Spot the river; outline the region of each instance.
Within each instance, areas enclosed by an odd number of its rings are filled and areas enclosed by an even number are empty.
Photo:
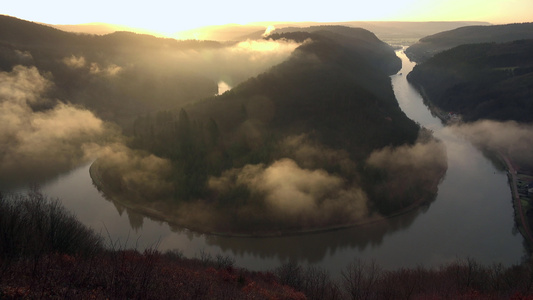
[[[430,205],[408,214],[379,223],[355,228],[305,235],[270,238],[233,238],[199,234],[177,228],[171,228],[168,224],[155,221],[119,206],[104,198],[93,185],[89,173],[89,165],[82,166],[43,184],[42,189],[47,196],[60,198],[67,209],[76,214],[79,220],[103,235],[118,248],[131,247],[142,250],[148,247],[156,247],[161,250],[178,249],[187,257],[196,257],[207,254],[214,256],[220,254],[234,257],[237,266],[255,270],[270,270],[291,259],[307,264],[324,268],[334,276],[338,275],[349,262],[355,259],[373,260],[386,269],[423,266],[436,267],[458,259],[474,258],[482,264],[502,263],[507,266],[520,262],[525,253],[522,236],[514,230],[513,211],[510,189],[505,172],[494,167],[488,159],[468,142],[441,125],[440,120],[432,116],[416,90],[412,88],[405,77],[414,66],[400,50],[397,55],[403,60],[403,68],[398,74],[391,76],[395,94],[404,112],[412,119],[434,131],[435,136],[444,141],[448,156],[448,172],[439,187],[438,197]]]

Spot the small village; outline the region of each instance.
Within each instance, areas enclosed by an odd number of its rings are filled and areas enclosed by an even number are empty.
[[[512,165],[510,165],[508,159],[503,159],[507,161],[508,173],[510,183],[513,196],[513,201],[515,208],[515,218],[517,226],[526,240],[530,248],[533,248],[533,235],[532,231],[533,225],[533,172],[530,170],[518,168],[515,169]]]
[[[530,174],[522,173],[518,172],[517,175],[518,178],[517,183],[517,187],[519,195],[522,200],[523,197],[526,201],[530,202],[533,201],[533,176]]]
[[[517,181],[516,182],[518,196],[524,209],[526,213],[530,228],[533,224],[533,172],[529,171],[524,171],[518,170],[516,174]]]

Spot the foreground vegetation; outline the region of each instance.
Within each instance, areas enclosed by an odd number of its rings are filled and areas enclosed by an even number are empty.
[[[454,262],[432,270],[421,267],[411,269],[385,270],[375,263],[356,260],[349,263],[338,277],[333,278],[325,270],[314,267],[303,267],[294,262],[290,261],[269,272],[252,272],[235,266],[233,258],[199,253],[196,258],[184,258],[179,251],[170,251],[163,253],[153,249],[142,253],[132,250],[122,249],[120,245],[110,242],[106,248],[100,237],[80,223],[55,200],[49,200],[36,189],[25,195],[0,195],[0,299],[68,298],[85,299],[431,299],[531,299],[533,295],[533,264],[529,261],[519,265],[505,267],[499,264],[484,266],[471,259]]]
[[[219,256],[215,257],[200,252],[198,259],[185,259],[178,251],[172,251],[162,254],[154,250],[147,250],[142,254],[137,251],[122,249],[120,245],[112,241],[106,247],[101,237],[83,225],[71,214],[63,208],[58,200],[51,200],[35,189],[24,195],[0,195],[0,299],[40,299],[44,298],[77,299],[240,299],[245,298],[268,299],[305,299],[304,295],[287,286],[281,284],[272,273],[256,273],[234,268],[232,258]]]

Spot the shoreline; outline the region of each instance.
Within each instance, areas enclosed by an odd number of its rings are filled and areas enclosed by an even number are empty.
[[[168,223],[186,230],[201,234],[225,237],[250,238],[263,238],[289,236],[311,234],[332,231],[341,230],[350,228],[367,226],[387,221],[387,220],[414,212],[425,205],[433,201],[426,199],[420,199],[408,206],[390,215],[386,216],[369,217],[369,219],[362,221],[322,227],[309,229],[287,230],[279,230],[255,232],[237,232],[215,231],[203,230],[190,225],[177,222],[170,216],[156,209],[151,208],[147,206],[136,205],[123,200],[118,197],[109,196],[109,189],[103,181],[101,176],[101,172],[98,163],[96,159],[91,165],[89,169],[90,176],[94,184],[104,197],[110,201],[115,202],[144,216]],[[431,190],[437,190],[440,182],[446,171],[445,169],[442,174],[431,186]]]
[[[516,225],[519,231],[526,241],[528,245],[533,248],[533,236],[532,229],[525,216],[525,214],[518,191],[517,180],[517,172],[509,158],[500,151],[493,149],[489,149],[505,166],[509,185],[511,192],[512,203],[513,205]],[[454,123],[447,118],[445,112],[433,104],[425,92],[422,86],[410,82],[417,90],[423,98],[424,102],[432,114],[439,118],[443,123],[446,126],[450,125]]]

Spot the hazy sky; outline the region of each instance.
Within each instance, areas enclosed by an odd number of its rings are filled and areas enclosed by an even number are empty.
[[[52,0],[44,1],[40,0],[3,1],[0,10],[0,14],[5,14],[27,20],[52,24],[77,24],[95,22],[101,22],[147,29],[167,34],[208,25],[222,25],[231,23],[244,24],[254,22],[285,21],[316,21],[323,22],[346,21],[363,21],[368,20],[381,21],[487,21],[495,24],[533,21],[533,0],[360,0],[296,1],[278,0],[261,1],[239,0],[214,1],[210,0],[169,1],[159,0],[142,1],[104,0],[80,1]]]

